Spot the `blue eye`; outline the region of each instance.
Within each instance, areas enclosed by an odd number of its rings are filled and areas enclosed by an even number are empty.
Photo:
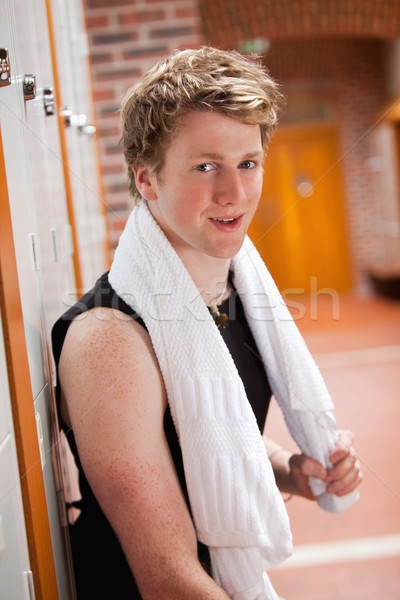
[[[243,161],[240,166],[245,169],[250,169],[254,167],[255,166],[255,162],[250,160],[245,160],[247,161]]]
[[[209,163],[203,163],[205,164],[198,165],[196,168],[196,170],[203,172],[211,171],[210,170],[214,167]]]

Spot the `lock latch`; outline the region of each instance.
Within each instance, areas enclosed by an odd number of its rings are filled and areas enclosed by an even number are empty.
[[[0,87],[10,85],[11,83],[11,75],[9,57],[8,50],[5,48],[0,48]]]
[[[53,88],[45,88],[43,91],[43,97],[45,113],[47,116],[54,115],[55,113],[55,101],[54,92]]]
[[[25,101],[33,99],[36,97],[36,76],[32,74],[26,74],[24,77],[23,85],[23,89],[24,99]]]

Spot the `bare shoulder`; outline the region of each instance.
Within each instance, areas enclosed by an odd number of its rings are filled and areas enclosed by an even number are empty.
[[[61,385],[71,418],[73,422],[82,417],[82,413],[91,410],[113,409],[104,405],[114,397],[112,404],[119,404],[120,408],[124,400],[129,401],[130,408],[138,411],[145,397],[154,399],[151,408],[165,410],[166,399],[161,375],[148,333],[141,325],[120,311],[106,308],[94,308],[72,322],[66,337],[61,355],[59,368]]]
[[[63,372],[72,365],[81,371],[90,372],[99,370],[99,365],[108,365],[114,369],[118,368],[118,365],[126,366],[128,362],[130,367],[137,366],[144,360],[148,368],[151,364],[158,369],[151,343],[150,337],[145,329],[131,317],[117,310],[97,307],[85,313],[73,321],[69,327],[62,351],[59,371]],[[143,367],[139,370],[143,374]]]

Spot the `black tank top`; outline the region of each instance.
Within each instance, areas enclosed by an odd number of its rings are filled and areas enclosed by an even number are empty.
[[[70,534],[76,584],[79,600],[118,598],[120,600],[140,600],[141,598],[134,579],[117,538],[100,507],[88,483],[80,461],[73,431],[63,422],[60,412],[60,386],[58,376],[58,365],[64,341],[70,324],[74,318],[95,307],[105,307],[119,310],[133,318],[145,328],[144,321],[115,293],[108,280],[107,272],[96,283],[93,289],[87,293],[56,322],[52,331],[52,343],[57,372],[57,387],[56,394],[59,422],[66,435],[79,471],[79,482],[82,499],[73,504],[82,511],[76,522],[70,528]],[[252,334],[247,323],[239,296],[234,288],[228,299],[218,308],[229,315],[229,324],[227,328],[220,327],[219,330],[232,356],[243,382],[247,396],[255,414],[261,433],[264,425],[271,396],[269,383]],[[190,508],[184,473],[181,450],[169,408],[167,407],[164,419],[164,429],[179,480],[187,503]],[[209,556],[207,548],[199,542],[198,547],[199,559],[206,571],[210,572]]]

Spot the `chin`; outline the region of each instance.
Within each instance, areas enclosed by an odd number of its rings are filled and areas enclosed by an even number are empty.
[[[234,258],[237,255],[241,248],[242,244],[234,247],[233,249],[232,247],[226,248],[222,248],[208,254],[214,258],[226,260]]]

